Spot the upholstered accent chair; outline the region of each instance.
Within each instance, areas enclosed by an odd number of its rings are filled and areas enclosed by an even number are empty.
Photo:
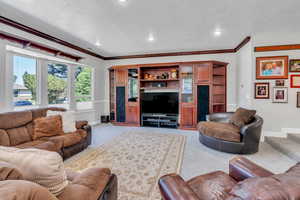
[[[234,113],[232,112],[228,112],[226,113],[216,113],[207,115],[207,122],[201,122],[198,124],[199,136],[199,141],[203,144],[209,147],[219,151],[237,154],[251,154],[255,153],[259,150],[259,146],[261,135],[263,120],[260,116],[256,115],[252,118],[250,122],[240,127],[239,127],[229,122]]]
[[[217,171],[195,177],[187,181],[183,180],[183,178],[176,174],[171,174],[161,177],[159,181],[159,186],[163,200],[243,200],[247,199],[276,200],[283,200],[300,199],[300,163],[299,163],[292,167],[284,173],[275,175],[271,172],[259,166],[247,159],[242,157],[236,157],[229,162],[229,174],[221,171]]]

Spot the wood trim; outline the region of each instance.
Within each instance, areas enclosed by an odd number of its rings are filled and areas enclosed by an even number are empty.
[[[2,23],[15,28],[23,31],[37,36],[50,41],[57,43],[70,48],[86,54],[102,59],[104,59],[104,57],[100,55],[88,50],[75,45],[50,35],[37,30],[30,27],[17,22],[7,18],[0,16],[0,23]]]
[[[98,58],[105,60],[131,59],[136,58],[142,58],[159,57],[174,56],[195,55],[216,54],[231,53],[235,53],[239,51],[242,47],[250,41],[251,37],[249,36],[244,39],[238,46],[232,49],[207,50],[197,51],[175,52],[165,53],[143,54],[132,55],[120,56],[116,56],[106,57],[83,48],[68,42],[35,29],[15,21],[2,16],[0,16],[0,23],[2,23],[15,28],[42,38],[59,44],[78,51],[85,54]]]
[[[149,54],[143,54],[133,55],[121,56],[105,57],[104,60],[109,60],[126,59],[142,58],[159,57],[178,56],[190,55],[194,55],[213,54],[218,54],[229,53],[233,53],[237,52],[233,49],[222,49],[218,50],[208,50],[198,51],[180,52],[161,53]]]
[[[237,52],[248,43],[251,39],[251,38],[252,37],[248,36],[234,49],[235,51],[236,52]]]
[[[277,51],[281,51],[296,50],[300,50],[300,44],[289,44],[287,45],[282,45],[266,46],[259,46],[254,48],[254,51],[256,52],[260,52]]]
[[[14,43],[18,43],[20,44],[25,48],[29,47],[38,49],[50,53],[55,55],[53,56],[61,56],[73,59],[77,61],[78,61],[83,58],[81,57],[67,53],[61,51],[44,45],[42,45],[38,43],[32,41],[26,40],[22,38],[11,35],[6,33],[0,32],[0,39],[4,39],[10,41]]]

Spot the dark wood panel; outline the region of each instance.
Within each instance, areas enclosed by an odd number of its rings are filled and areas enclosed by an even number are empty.
[[[263,52],[274,51],[278,51],[295,50],[299,50],[300,48],[300,44],[290,44],[288,45],[282,45],[266,46],[259,46],[254,48],[255,52]]]
[[[198,84],[204,83],[208,83],[210,81],[211,77],[210,66],[212,65],[208,64],[199,64],[201,65],[196,65],[196,79]]]
[[[128,123],[139,124],[139,120],[140,116],[139,111],[139,106],[138,104],[134,106],[127,106],[126,117],[126,123]]]

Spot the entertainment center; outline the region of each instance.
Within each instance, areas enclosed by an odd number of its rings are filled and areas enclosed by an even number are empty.
[[[198,122],[205,120],[207,114],[218,112],[226,112],[226,79],[227,63],[216,61],[195,61],[192,62],[161,63],[113,66],[109,69],[110,83],[110,119],[112,123],[117,125],[162,127],[188,129],[195,129]]]

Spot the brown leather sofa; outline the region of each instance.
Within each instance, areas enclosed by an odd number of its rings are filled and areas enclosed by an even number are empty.
[[[10,164],[4,162],[0,162],[0,199],[3,200],[70,200],[117,200],[117,177],[111,173],[109,169],[101,168],[91,168],[81,173],[77,173],[72,171],[67,171],[67,178],[69,182],[68,186],[56,197],[50,193],[47,189],[35,183],[24,180],[21,172],[14,166]]]
[[[191,180],[185,181],[178,175],[172,174],[164,176],[159,180],[159,186],[163,200],[253,200],[293,200],[300,199],[300,163],[294,166],[284,173],[282,174],[275,175],[271,172],[242,157],[236,157],[230,161],[229,168],[229,174],[219,171],[214,172],[193,178]]]
[[[77,121],[76,124],[77,131],[70,133],[65,134],[61,136],[47,137],[36,140],[33,140],[32,136],[33,134],[33,121],[38,118],[47,116],[47,110],[60,111],[67,111],[62,108],[44,108],[22,111],[16,112],[0,113],[0,145],[4,146],[8,146],[20,148],[35,148],[52,151],[58,152],[64,159],[68,158],[77,153],[83,150],[88,147],[91,143],[91,127],[89,126],[87,121]]]
[[[231,112],[225,113],[216,113],[207,115],[207,122],[201,122],[198,124],[199,136],[199,141],[203,144],[211,148],[224,152],[238,154],[252,154],[258,152],[263,123],[263,119],[257,115],[254,116],[253,120],[249,123],[245,125],[240,128],[234,125],[229,123],[230,118],[235,113]]]

